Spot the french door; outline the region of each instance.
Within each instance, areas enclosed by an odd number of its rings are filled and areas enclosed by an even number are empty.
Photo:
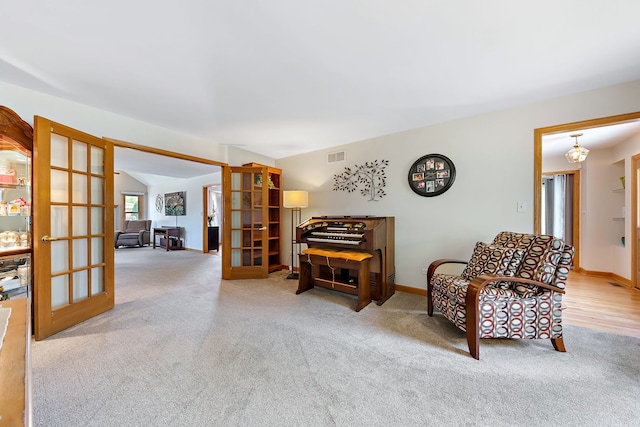
[[[36,116],[34,140],[34,224],[33,228],[34,256],[34,332],[36,340],[40,340],[114,307],[114,252],[113,145],[108,141],[84,133],[41,117]]]
[[[225,166],[223,172],[224,216],[222,262],[223,260],[223,279],[233,279],[264,278],[268,277],[268,220],[269,194],[267,185],[261,185],[269,179],[263,175],[266,169],[261,167],[233,167]]]

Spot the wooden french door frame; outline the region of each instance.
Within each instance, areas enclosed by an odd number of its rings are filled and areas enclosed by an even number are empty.
[[[33,274],[34,336],[36,340],[40,340],[114,307],[114,279],[113,256],[114,247],[113,160],[113,145],[103,139],[93,136],[41,117],[36,116],[34,121],[33,184],[34,199],[33,246],[34,253]],[[55,139],[56,147],[51,147]]]
[[[268,176],[267,167],[249,166],[225,166],[223,170],[222,182],[223,186],[223,220],[225,224],[223,228],[222,273],[222,279],[243,279],[264,278],[268,277],[269,271],[268,241],[269,194],[267,185],[261,185],[259,190],[253,181],[256,174],[261,174],[265,184]],[[250,173],[251,177],[249,184],[242,182]],[[233,174],[240,174],[239,182],[234,181]],[[260,193],[261,201],[255,199],[256,193]],[[234,199],[234,193],[240,196]]]

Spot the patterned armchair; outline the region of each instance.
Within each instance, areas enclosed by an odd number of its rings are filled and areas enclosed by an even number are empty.
[[[428,315],[432,317],[434,308],[466,333],[470,354],[479,360],[479,338],[506,338],[551,339],[554,349],[564,352],[562,324],[562,296],[564,292],[566,279],[573,261],[574,247],[552,236],[506,232],[500,232],[489,245],[478,241],[469,262],[446,259],[435,260],[428,268],[427,280]],[[448,263],[468,264],[460,276],[449,274],[436,274],[438,267]]]

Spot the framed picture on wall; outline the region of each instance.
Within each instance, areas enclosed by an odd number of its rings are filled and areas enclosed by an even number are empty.
[[[165,216],[182,216],[186,215],[186,192],[182,191],[182,192],[165,193],[164,198]]]
[[[408,179],[410,188],[418,195],[426,197],[431,197],[439,195],[448,190],[452,185],[455,179],[456,170],[452,161],[446,156],[439,154],[429,154],[420,158],[413,163],[409,171]]]

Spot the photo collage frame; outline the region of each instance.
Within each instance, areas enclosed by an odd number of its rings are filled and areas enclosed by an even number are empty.
[[[408,177],[410,187],[416,194],[426,197],[431,197],[439,195],[448,190],[452,185],[455,179],[456,170],[452,161],[446,156],[439,154],[430,154],[420,158],[413,163],[410,169]]]

